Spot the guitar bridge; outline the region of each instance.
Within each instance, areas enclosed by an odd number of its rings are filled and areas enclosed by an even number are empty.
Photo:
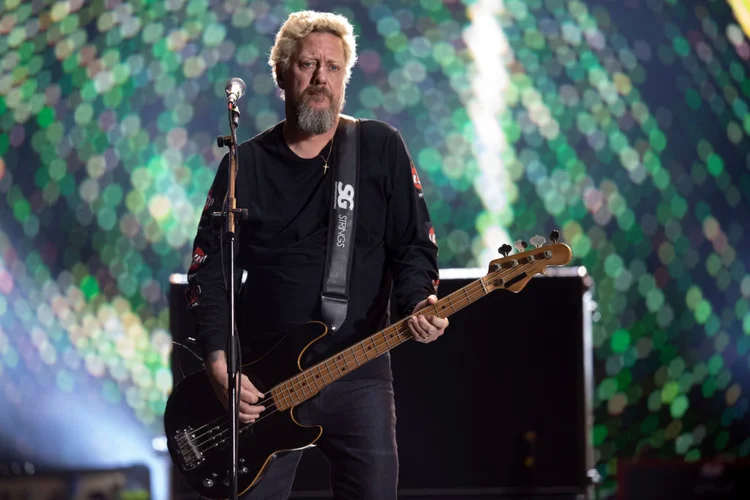
[[[177,456],[180,466],[185,470],[193,469],[202,463],[205,459],[201,449],[205,449],[209,448],[208,444],[213,443],[214,439],[212,430],[204,431],[197,436],[191,427],[187,428],[177,431],[171,439],[177,451]]]

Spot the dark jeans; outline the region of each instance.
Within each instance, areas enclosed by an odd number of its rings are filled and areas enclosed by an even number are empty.
[[[395,432],[396,420],[392,381],[379,379],[343,380],[337,381],[323,389],[320,394],[297,408],[297,418],[300,424],[308,425],[315,424],[323,426],[323,434],[316,444],[328,460],[331,468],[330,482],[334,497],[338,500],[397,500],[398,462]],[[287,454],[275,461],[258,485],[249,493],[241,497],[242,500],[286,500],[291,491],[297,466],[303,451],[295,451]]]

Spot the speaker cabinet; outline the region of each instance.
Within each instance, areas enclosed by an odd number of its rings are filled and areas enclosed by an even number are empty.
[[[430,498],[454,495],[456,499],[477,496],[497,498],[592,498],[591,472],[594,468],[593,449],[590,440],[592,420],[592,282],[584,268],[549,269],[549,275],[534,277],[520,293],[497,290],[450,317],[450,326],[441,340],[425,345],[410,341],[391,352],[397,413],[397,433],[400,468],[400,497]],[[328,498],[328,464],[317,448],[304,452],[294,485],[293,498]],[[192,334],[192,321],[185,309],[184,278],[172,280],[172,335],[181,343]],[[442,270],[439,292],[441,298],[463,287],[485,274],[479,270]],[[196,359],[176,346],[172,357],[175,381],[200,366]]]

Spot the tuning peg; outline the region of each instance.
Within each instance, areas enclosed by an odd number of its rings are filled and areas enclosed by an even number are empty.
[[[505,257],[507,257],[510,253],[512,251],[512,247],[506,243],[499,247],[498,252]]]
[[[540,248],[546,241],[546,240],[543,236],[537,235],[533,236],[535,237],[530,238],[530,243],[535,246],[533,247]]]
[[[514,246],[518,251],[519,252],[523,252],[528,246],[528,244],[522,240],[518,240],[514,242]]]
[[[560,234],[558,230],[554,230],[550,233],[549,237],[551,241],[553,244],[557,244],[559,237]]]

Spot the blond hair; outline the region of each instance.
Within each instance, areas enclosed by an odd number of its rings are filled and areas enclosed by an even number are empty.
[[[274,80],[278,86],[278,76],[277,71],[280,65],[282,72],[286,71],[292,57],[297,50],[299,41],[311,33],[316,32],[329,33],[339,37],[343,41],[345,74],[345,84],[349,82],[352,69],[357,59],[355,36],[353,32],[353,27],[346,17],[339,14],[306,10],[290,14],[278,32],[268,62],[271,67]]]

